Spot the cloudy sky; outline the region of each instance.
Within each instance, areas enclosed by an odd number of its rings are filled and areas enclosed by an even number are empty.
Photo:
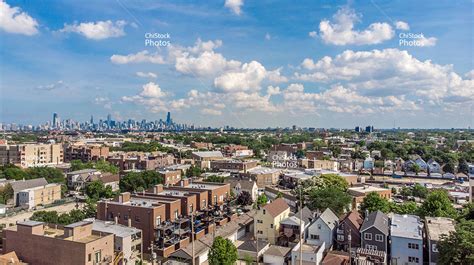
[[[356,125],[372,124],[378,128],[445,128],[474,126],[473,2],[468,0],[415,1],[302,1],[248,0],[188,1],[115,0],[111,1],[0,1],[0,85],[1,91],[0,122],[41,123],[50,120],[53,112],[58,112],[61,117],[84,121],[92,114],[98,119],[110,113],[117,120],[132,118],[153,120],[165,117],[168,110],[176,121],[211,126],[229,125],[239,127],[297,126],[351,128]],[[155,45],[146,42],[149,35],[166,38],[149,38]]]

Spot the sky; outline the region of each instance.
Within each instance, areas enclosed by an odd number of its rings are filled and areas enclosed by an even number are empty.
[[[347,128],[369,125],[379,128],[465,128],[474,126],[473,2],[469,0],[411,1],[333,1],[325,0],[279,1],[273,0],[165,1],[131,0],[89,1],[0,0],[0,123],[39,124],[50,120],[54,111],[61,117],[85,122],[92,114],[97,121],[110,113],[115,120],[140,119],[155,120],[164,119],[168,110],[176,122],[207,126],[229,126],[258,128],[299,126],[304,127]]]

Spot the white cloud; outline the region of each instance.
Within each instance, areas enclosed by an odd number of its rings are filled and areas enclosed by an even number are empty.
[[[474,80],[474,69],[466,73],[465,74],[464,76],[467,78],[472,80],[473,78]]]
[[[348,45],[353,44],[357,45],[374,44],[378,44],[389,39],[393,38],[394,34],[392,27],[388,24],[379,22],[370,24],[367,29],[360,31],[354,29],[354,24],[360,20],[360,16],[356,14],[354,10],[348,7],[342,7],[333,17],[333,22],[326,20],[322,20],[319,25],[320,35],[323,41],[328,44],[339,45]]]
[[[57,81],[57,82],[45,85],[40,85],[36,87],[39,90],[44,90],[49,91],[67,87],[67,85],[61,80]]]
[[[206,114],[218,116],[222,114],[222,111],[208,108],[203,108],[202,110],[201,108],[201,113],[204,114]]]
[[[152,98],[161,98],[165,96],[167,94],[163,92],[159,86],[159,85],[153,82],[148,82],[150,83],[145,84],[142,91],[139,95],[143,97]]]
[[[169,95],[161,89],[159,85],[153,82],[150,82],[142,86],[141,92],[136,95],[132,96],[126,96],[122,97],[122,102],[129,102],[134,103],[138,105],[143,105],[147,107],[150,111],[154,112],[158,112],[163,111],[168,109],[168,104],[165,98]]]
[[[253,62],[243,64],[239,71],[228,72],[214,79],[214,86],[219,89],[226,92],[256,90],[260,89],[260,84],[264,79],[266,75],[267,71],[263,65],[256,61],[251,61]]]
[[[118,64],[139,63],[149,63],[160,64],[164,64],[165,62],[164,58],[159,54],[157,53],[149,53],[149,52],[145,50],[135,54],[121,55],[112,55],[110,59],[111,59],[112,63]]]
[[[401,21],[396,21],[395,23],[396,29],[407,31],[410,30],[409,24],[407,22]]]
[[[313,38],[316,38],[317,36],[317,32],[316,31],[312,31],[308,33],[309,36]]]
[[[281,93],[280,89],[279,87],[269,86],[267,88],[267,94],[271,96],[272,95],[277,95]]]
[[[5,32],[30,36],[34,35],[38,33],[38,22],[33,18],[26,13],[21,11],[20,7],[11,7],[9,4],[2,0],[0,3],[0,29],[4,30]]]
[[[268,33],[265,34],[265,39],[267,40],[271,40],[272,36]]]
[[[315,62],[311,59],[305,59],[301,65],[307,71],[303,73],[295,73],[295,78],[300,80],[318,82],[346,82],[346,87],[364,95],[393,96],[403,95],[414,100],[424,99],[435,104],[441,104],[448,100],[469,100],[474,98],[473,81],[463,79],[453,71],[452,65],[438,65],[429,60],[420,61],[407,52],[396,49],[385,49],[383,50],[362,51],[356,52],[348,50],[332,58],[327,56]]]
[[[89,39],[97,40],[101,40],[103,39],[120,37],[125,35],[124,27],[127,25],[127,22],[120,20],[115,22],[115,23],[110,20],[105,21],[89,22],[84,22],[79,24],[75,23],[71,25],[65,24],[64,28],[59,31],[62,32],[71,32],[79,34]]]
[[[155,79],[157,78],[157,74],[150,72],[136,72],[136,75],[139,77],[148,78]]]
[[[229,9],[235,14],[237,15],[241,15],[242,11],[241,12],[241,8],[244,4],[244,0],[226,0],[224,6]]]
[[[424,35],[421,39],[417,39],[417,41],[419,41],[422,47],[426,47],[435,46],[437,41],[437,38],[433,37],[428,37],[427,39]]]

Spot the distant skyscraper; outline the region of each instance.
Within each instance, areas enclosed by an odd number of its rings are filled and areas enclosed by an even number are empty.
[[[90,123],[91,125],[94,124],[93,114],[92,116],[91,114]]]
[[[362,130],[360,126],[356,126],[355,128],[355,132],[361,132]]]
[[[366,125],[365,131],[368,133],[372,133],[374,129],[373,126],[369,126],[371,125],[367,126]]]
[[[110,128],[111,128],[111,114],[108,114],[107,117],[107,127]]]
[[[52,126],[52,128],[57,128],[58,126],[58,115],[57,113],[53,113]]]
[[[167,113],[166,124],[167,126],[171,125],[171,116],[170,112]]]

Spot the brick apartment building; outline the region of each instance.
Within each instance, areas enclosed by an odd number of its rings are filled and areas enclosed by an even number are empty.
[[[47,205],[61,199],[61,184],[52,183],[43,186],[35,187],[26,189],[19,191],[17,195],[18,197],[18,205],[27,207],[27,209],[32,209],[38,206],[43,205]]]
[[[44,166],[62,164],[64,160],[63,148],[61,144],[19,144],[13,145],[5,144],[0,146],[0,165],[12,164],[24,168],[39,166]]]
[[[120,171],[135,170],[153,170],[159,168],[165,167],[174,164],[174,156],[167,154],[163,153],[145,154],[142,153],[138,154],[133,153],[127,154],[128,153],[124,153],[116,155],[110,156],[106,159],[112,164],[118,167]]]
[[[109,155],[109,146],[93,145],[71,144],[73,145],[68,145],[64,147],[64,158],[66,162],[74,160],[80,160],[83,162],[103,160],[107,159]]]
[[[158,172],[163,179],[165,185],[174,185],[180,182],[181,180],[181,170],[159,170]]]
[[[258,162],[255,160],[231,160],[225,159],[227,160],[221,160],[211,161],[210,164],[211,170],[216,171],[237,172],[247,173],[248,170],[254,168],[258,166]]]
[[[3,230],[3,253],[15,252],[20,260],[29,264],[40,264],[47,265],[68,264],[75,265],[112,264],[114,257],[114,235],[96,232],[92,230],[92,222],[80,222],[65,226],[51,225],[49,226],[42,222],[30,221],[19,222],[16,226],[9,227]]]

